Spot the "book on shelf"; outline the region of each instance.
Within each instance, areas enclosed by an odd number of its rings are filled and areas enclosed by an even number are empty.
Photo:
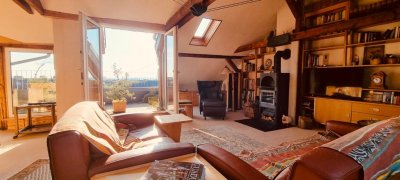
[[[315,16],[317,17],[312,18],[309,22],[310,22],[309,26],[317,26],[330,23],[339,21],[344,20],[346,12],[346,10],[342,10],[340,11],[326,14]]]
[[[323,55],[319,54],[308,53],[307,58],[306,67],[323,67],[328,66],[329,62],[329,56],[327,54]]]
[[[256,80],[254,79],[249,79],[245,78],[244,81],[244,88],[251,90],[254,90],[256,87]]]
[[[393,92],[388,92],[370,91],[372,92],[367,92],[364,97],[364,100],[369,101],[386,103],[387,104],[391,104],[400,105],[400,94]]]
[[[400,38],[400,26],[395,27],[390,29],[388,29],[384,32],[373,31],[357,32],[351,32],[352,36],[352,43],[355,44],[360,43],[364,43],[376,41],[381,40],[395,39]]]
[[[141,179],[144,180],[156,180],[163,179],[186,180],[204,180],[205,178],[205,170],[204,165],[198,163],[184,162],[179,162],[168,160],[159,160],[161,161],[155,160],[150,166],[148,170],[145,174]]]
[[[251,90],[243,90],[242,95],[242,101],[245,102],[251,102],[253,101],[255,96],[254,97],[255,91]]]
[[[257,70],[256,69],[256,68],[255,64],[251,63],[245,63],[244,67],[245,65],[245,70],[248,72]]]

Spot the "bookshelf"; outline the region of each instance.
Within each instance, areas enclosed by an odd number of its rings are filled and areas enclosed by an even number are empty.
[[[350,107],[364,103],[368,103],[372,107],[387,108],[384,106],[389,106],[400,111],[400,81],[397,80],[400,75],[400,21],[394,21],[382,24],[377,24],[357,29],[349,29],[338,32],[305,39],[301,40],[302,45],[299,75],[301,79],[299,93],[298,114],[309,117],[313,117],[317,114],[316,120],[320,122],[318,118],[331,116],[326,116],[330,111],[321,113],[316,104],[322,105],[326,102],[332,103],[332,109],[336,100],[341,100],[336,104],[345,104]],[[324,25],[329,26],[327,22],[320,25],[309,24],[310,19],[343,10],[349,7],[343,3],[338,4],[319,10],[312,12],[305,13],[304,23],[306,24],[306,29]],[[327,86],[334,86],[339,89],[342,87],[359,87],[361,96],[359,97],[329,97],[326,92]],[[385,89],[374,89],[370,88],[371,78],[372,73],[383,71],[386,75]],[[350,109],[349,121],[356,122],[357,118],[367,118],[374,113],[366,112],[360,116],[357,111],[353,117]],[[387,55],[392,55],[397,61],[388,61]],[[379,114],[383,117],[389,117],[389,114]],[[377,57],[379,61],[371,61]]]

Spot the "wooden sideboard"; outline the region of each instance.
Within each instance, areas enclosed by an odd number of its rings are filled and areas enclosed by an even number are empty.
[[[179,94],[179,100],[190,100],[192,102],[193,106],[199,106],[199,95],[197,91],[180,91]]]
[[[400,106],[378,103],[367,102],[353,101],[343,100],[324,98],[315,98],[315,108],[314,117],[316,121],[322,124],[329,120],[335,120],[347,122],[356,123],[360,120],[383,120],[392,117],[400,115]]]

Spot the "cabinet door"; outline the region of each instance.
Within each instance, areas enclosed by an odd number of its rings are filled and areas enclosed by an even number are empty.
[[[353,123],[357,123],[357,121],[364,120],[384,120],[390,118],[387,116],[383,116],[370,114],[354,112],[353,110],[352,115],[351,122]]]
[[[320,123],[324,124],[329,120],[335,120],[339,121],[350,122],[351,118],[351,102],[344,101],[331,99],[317,98],[316,97],[315,104],[315,120]]]

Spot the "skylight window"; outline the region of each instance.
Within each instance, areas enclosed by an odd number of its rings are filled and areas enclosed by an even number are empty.
[[[213,20],[209,19],[203,18],[200,23],[194,35],[194,37],[200,38],[204,37],[204,36],[212,21]]]
[[[190,43],[190,45],[204,46],[208,46],[207,45],[218,28],[222,21],[218,20],[203,18],[200,23],[196,30],[192,39]]]

